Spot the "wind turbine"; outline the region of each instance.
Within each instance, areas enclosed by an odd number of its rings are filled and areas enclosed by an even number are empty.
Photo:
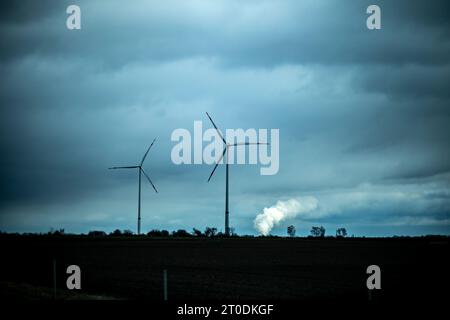
[[[158,192],[156,188],[150,178],[146,173],[142,167],[143,164],[145,160],[150,149],[154,143],[156,139],[157,138],[155,138],[150,145],[143,157],[139,165],[131,166],[111,167],[107,169],[138,169],[139,176],[138,207],[138,217],[137,228],[137,232],[138,236],[140,234],[141,224],[141,174],[143,173],[145,177],[146,177],[157,194]]]
[[[227,152],[229,148],[233,147],[251,145],[268,145],[268,143],[253,142],[249,142],[235,143],[231,144],[227,142],[210,116],[207,111],[206,114],[223,142],[225,146],[222,154],[218,160],[208,179],[208,183],[210,181],[217,167],[226,154],[225,160],[226,168],[226,177],[225,182],[226,186],[225,197],[225,235],[228,236],[230,235],[229,222],[229,171],[228,152]]]

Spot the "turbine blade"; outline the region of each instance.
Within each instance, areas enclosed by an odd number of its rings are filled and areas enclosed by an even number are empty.
[[[223,136],[220,132],[218,128],[208,113],[207,111],[206,113],[209,119],[215,128],[223,142],[225,143],[223,144],[227,144],[227,143]]]
[[[209,182],[218,166],[223,158],[227,150],[227,147],[225,147],[221,156],[218,160],[215,166],[208,179],[208,183]]]
[[[156,137],[155,137],[151,144],[144,155],[141,161],[140,165],[141,167],[150,149],[154,143],[156,139]]]
[[[145,176],[148,180],[152,186],[156,193],[158,193],[158,192],[156,188],[149,177],[143,169],[141,167],[141,169]]]
[[[215,165],[213,170],[210,175],[208,179],[208,183],[209,182],[215,171],[219,164],[220,163],[216,163],[216,165]]]
[[[139,166],[123,166],[119,167],[111,167],[107,169],[128,169],[135,168],[139,168]]]
[[[270,143],[263,143],[259,142],[253,143],[249,142],[246,142],[242,143],[235,143],[230,146],[237,146],[252,145],[270,145]]]

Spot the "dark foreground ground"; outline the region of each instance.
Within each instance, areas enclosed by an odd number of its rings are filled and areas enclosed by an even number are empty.
[[[381,266],[381,289],[372,294],[371,300],[392,302],[398,299],[447,299],[443,295],[449,282],[448,238],[374,239],[324,239],[240,238],[223,239],[169,238],[165,239],[151,238],[110,238],[22,236],[1,236],[1,251],[0,294],[2,298],[37,299],[51,299],[53,295],[53,259],[56,259],[58,295],[60,299],[75,298],[87,299],[106,298],[148,298],[155,300],[163,300],[163,270],[167,268],[169,300],[306,300],[343,299],[351,301],[368,301],[366,267],[373,264]],[[82,290],[75,295],[65,288],[67,266],[74,264],[80,266],[82,274]]]

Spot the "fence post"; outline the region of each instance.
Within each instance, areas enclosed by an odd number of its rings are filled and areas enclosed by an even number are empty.
[[[53,299],[56,300],[56,259],[53,259]]]
[[[164,301],[167,301],[168,300],[168,296],[167,279],[167,271],[165,268],[163,271],[163,279],[164,295]]]

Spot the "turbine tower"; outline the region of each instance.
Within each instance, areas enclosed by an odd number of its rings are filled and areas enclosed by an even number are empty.
[[[233,143],[233,144],[227,142],[210,116],[207,111],[206,114],[220,137],[224,144],[224,149],[222,154],[218,160],[211,173],[208,179],[208,183],[210,181],[215,171],[219,164],[225,156],[226,174],[225,183],[226,187],[225,194],[225,235],[230,237],[229,218],[229,166],[228,153],[228,149],[232,147],[251,145],[268,145],[268,143],[252,142]]]
[[[138,169],[139,182],[138,195],[138,213],[137,230],[137,234],[140,235],[141,225],[141,178],[142,172],[145,176],[157,194],[158,192],[156,188],[150,178],[146,173],[142,167],[143,164],[148,154],[150,149],[154,143],[156,139],[157,138],[155,138],[150,145],[143,157],[139,165],[131,166],[111,167],[107,169]]]

